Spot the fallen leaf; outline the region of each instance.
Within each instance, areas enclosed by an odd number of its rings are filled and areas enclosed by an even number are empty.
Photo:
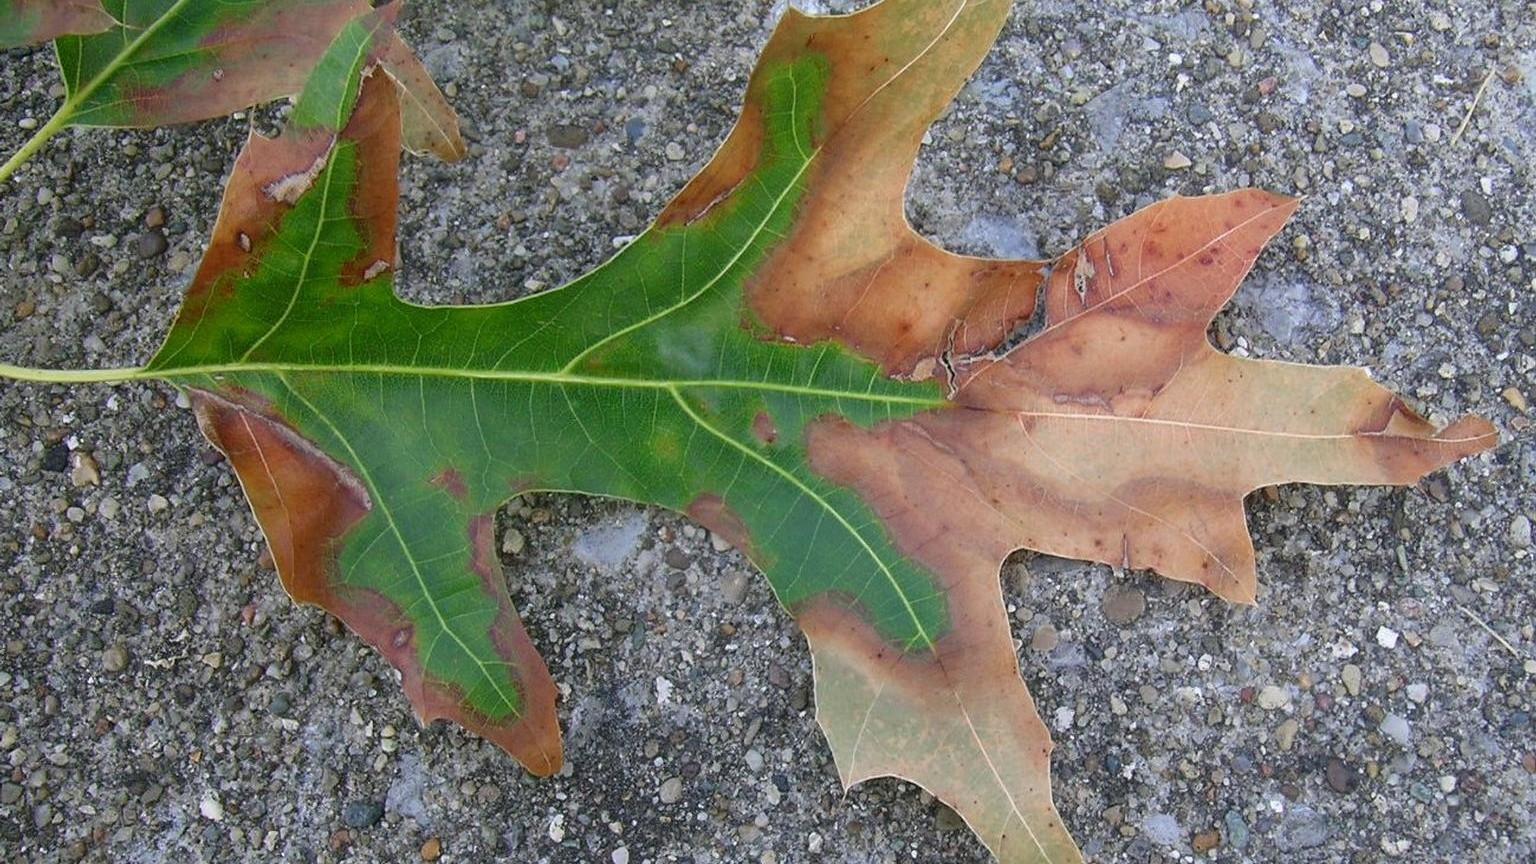
[[[391,27],[402,3],[392,3],[375,10],[368,0],[268,0],[258,3],[228,3],[197,0],[128,0],[113,6],[114,15],[107,15],[99,2],[40,3],[35,0],[10,0],[0,44],[17,44],[54,38],[66,98],[55,114],[0,171],[3,180],[56,133],[72,126],[147,127],[213,118],[297,92],[314,78],[309,74],[335,39],[349,28],[367,36],[372,59],[408,88],[407,144],[452,160],[464,154],[455,116],[429,76]]]
[[[100,0],[0,0],[0,50],[54,39],[60,36],[99,33],[114,26],[118,23],[102,6]]]
[[[554,684],[516,616],[493,550],[493,514],[512,493],[556,490],[630,499],[681,510],[747,553],[806,632],[815,659],[817,714],[846,785],[889,774],[923,785],[956,810],[1002,862],[1081,860],[1051,801],[1048,735],[1020,678],[997,575],[1001,559],[1018,547],[1157,571],[1244,603],[1256,597],[1256,573],[1242,496],[1270,483],[1402,483],[1497,442],[1488,423],[1472,417],[1439,432],[1359,370],[1240,360],[1214,350],[1205,331],[1297,202],[1258,191],[1162,202],[1110,226],[1054,262],[998,261],[949,254],[917,235],[903,217],[903,192],[924,133],[982,59],[1009,10],[1003,2],[890,0],[848,17],[785,14],[749,83],[741,120],[718,154],[644,233],[603,266],[565,287],[500,305],[417,307],[394,296],[396,176],[400,139],[396,89],[366,67],[339,92],[304,96],[284,137],[253,140],[237,164],[206,256],[164,346],[144,369],[62,374],[5,367],[10,376],[47,380],[168,380],[188,390],[201,425],[239,474],[290,594],[333,611],[397,666],[421,718],[448,717],[494,740],[539,775],[560,767]]]

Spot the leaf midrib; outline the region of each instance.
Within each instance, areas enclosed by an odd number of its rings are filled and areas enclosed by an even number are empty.
[[[453,380],[487,380],[517,383],[661,390],[735,389],[936,409],[953,404],[940,396],[919,396],[836,389],[786,383],[737,379],[673,379],[569,374],[560,372],[540,372],[438,367],[417,367],[392,364],[319,364],[262,362],[236,363],[180,367],[168,369],[145,367],[68,372],[56,370],[75,383],[106,383],[143,380],[175,380],[263,373],[279,374],[386,375],[411,378],[443,378]],[[25,380],[58,380],[55,370],[48,370],[46,377],[28,373],[43,371],[0,365],[0,375]]]

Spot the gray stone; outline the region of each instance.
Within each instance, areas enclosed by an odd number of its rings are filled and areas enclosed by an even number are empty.
[[[351,828],[360,829],[371,827],[380,821],[384,812],[384,806],[378,801],[353,801],[345,805],[342,812],[342,820],[345,825]]]
[[[1184,832],[1176,818],[1172,815],[1161,813],[1147,815],[1143,822],[1142,829],[1148,840],[1157,845],[1165,847],[1172,847],[1180,845]]]

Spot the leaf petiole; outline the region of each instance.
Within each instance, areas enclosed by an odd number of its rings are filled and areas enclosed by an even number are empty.
[[[21,166],[42,149],[44,145],[69,125],[76,103],[72,100],[64,103],[44,125],[37,129],[21,148],[0,167],[0,183],[6,182]]]
[[[16,366],[0,363],[0,377],[21,381],[37,383],[114,383],[138,380],[147,377],[143,367],[132,367],[72,370],[62,369],[42,369]]]

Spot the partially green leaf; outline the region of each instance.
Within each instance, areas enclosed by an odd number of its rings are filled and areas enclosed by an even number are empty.
[[[624,498],[684,511],[745,551],[805,631],[815,660],[817,712],[845,784],[891,775],[917,782],[954,807],[1003,862],[1072,862],[1081,857],[1052,806],[1048,734],[1020,677],[997,575],[1002,558],[1021,547],[1157,571],[1251,603],[1257,576],[1242,500],[1255,487],[1288,481],[1404,483],[1498,441],[1488,422],[1469,417],[1439,431],[1358,370],[1248,361],[1216,352],[1205,331],[1297,202],[1254,190],[1160,203],[1104,229],[1055,262],[1000,261],[953,255],[922,239],[904,220],[903,192],[924,133],[982,59],[1009,9],[997,0],[888,0],[856,15],[820,18],[788,12],[749,82],[740,123],[717,155],[642,235],[603,266],[563,288],[500,305],[434,308],[405,303],[394,294],[398,93],[364,61],[361,34],[345,34],[325,60],[329,85],[306,93],[282,139],[253,138],[236,167],[206,256],[164,345],[143,369],[89,373],[1,372],[51,380],[164,379],[188,390],[204,432],[230,456],[290,594],[333,611],[400,668],[406,692],[422,718],[449,717],[493,739],[540,775],[560,767],[554,684],[518,620],[494,555],[493,514],[510,495],[537,489]]]
[[[53,136],[71,126],[147,127],[213,118],[298,92],[305,87],[337,86],[310,72],[341,33],[412,89],[407,142],[415,150],[429,150],[449,159],[463,155],[455,117],[421,65],[389,26],[401,5],[396,3],[374,10],[367,0],[124,0],[114,4],[105,24],[81,2],[46,9],[25,1],[17,13],[19,39],[61,34],[55,43],[67,97],[52,119],[0,169],[2,181]],[[67,8],[78,11],[69,24],[56,22]],[[323,71],[344,76],[348,68]]]

